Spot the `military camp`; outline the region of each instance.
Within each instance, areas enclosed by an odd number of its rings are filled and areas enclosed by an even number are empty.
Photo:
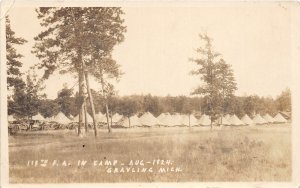
[[[241,3],[238,7],[190,5],[184,6],[180,3],[170,6],[169,2],[155,6],[119,6],[117,1],[111,6],[99,1],[90,7],[74,6],[63,6],[65,2],[60,1],[54,6],[22,6],[16,0],[2,20],[5,27],[6,41],[6,79],[3,79],[5,93],[1,121],[1,134],[8,139],[8,154],[3,164],[7,169],[9,183],[30,186],[37,183],[41,186],[45,183],[55,186],[61,183],[124,183],[201,182],[289,182],[292,178],[292,139],[293,119],[291,73],[290,33],[291,13],[289,7],[256,3],[246,6]]]

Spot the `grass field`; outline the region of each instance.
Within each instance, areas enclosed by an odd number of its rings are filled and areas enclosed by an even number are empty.
[[[77,137],[73,131],[24,132],[9,137],[9,170],[11,183],[53,183],[86,182],[178,182],[201,181],[290,181],[291,177],[291,128],[289,124],[282,125],[224,128],[215,128],[211,131],[209,128],[197,127],[190,128],[186,127],[178,128],[146,128],[124,129],[115,130],[110,135],[104,130],[99,131],[99,136],[95,139],[90,131],[88,136],[83,138]],[[28,160],[39,160],[48,160],[48,165],[44,167],[40,166],[27,166]],[[94,160],[106,162],[117,160],[116,166],[93,166]],[[183,171],[163,173],[158,171],[160,167],[178,168]],[[171,165],[154,164],[150,163],[157,159],[164,160],[171,160]],[[120,171],[121,167],[131,168],[130,172],[108,173],[108,168]],[[145,164],[149,160],[149,164],[133,166],[129,164],[130,160],[142,160]],[[153,172],[137,172],[137,168],[148,168],[152,167]],[[77,167],[77,160],[87,160],[87,165]],[[58,166],[52,164],[54,160],[59,160]],[[63,160],[66,160],[67,166],[63,166]],[[131,172],[134,167],[136,172]]]

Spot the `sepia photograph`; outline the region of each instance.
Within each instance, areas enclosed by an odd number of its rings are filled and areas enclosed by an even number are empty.
[[[5,56],[1,60],[2,75],[1,96],[6,102],[5,108],[1,107],[1,132],[6,131],[8,184],[134,183],[193,182],[291,182],[293,178],[293,127],[292,88],[293,82],[292,51],[292,3],[256,3],[252,2],[219,4],[199,3],[195,5],[166,3],[162,5],[132,4],[86,6],[82,4],[78,6],[42,6],[37,3],[29,6],[15,2],[8,2],[6,11],[1,11],[5,43],[1,40]]]

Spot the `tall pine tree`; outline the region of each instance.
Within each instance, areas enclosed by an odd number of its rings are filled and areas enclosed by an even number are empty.
[[[23,56],[22,54],[18,53],[15,47],[15,45],[22,45],[27,42],[25,39],[16,36],[14,31],[11,28],[11,26],[10,21],[8,16],[6,16],[6,50],[7,78],[7,86],[8,90],[12,91],[14,87],[21,87],[24,83],[21,77],[22,73],[21,74],[20,68],[22,67],[22,63],[20,60]]]
[[[53,7],[46,7],[37,9],[38,17],[41,21],[41,25],[46,29],[35,38],[36,42],[33,52],[41,61],[37,66],[45,69],[44,77],[46,78],[55,71],[59,69],[61,73],[72,72],[78,76],[80,104],[79,102],[79,125],[78,134],[80,134],[80,128],[83,121],[82,113],[83,109],[83,104],[85,100],[84,91],[84,81],[86,81],[87,91],[92,109],[92,115],[94,123],[95,137],[96,135],[96,127],[95,112],[91,92],[89,87],[88,76],[91,71],[92,75],[94,71],[100,62],[99,59],[104,58],[108,59],[111,57],[111,53],[115,44],[122,41],[124,37],[122,33],[126,31],[121,18],[122,11],[121,8],[115,7],[61,7],[57,8]]]
[[[235,90],[237,89],[233,74],[233,71],[229,65],[221,58],[221,54],[214,51],[212,45],[212,40],[207,34],[201,35],[200,33],[199,37],[204,43],[204,47],[199,47],[197,50],[199,57],[190,60],[198,65],[197,69],[192,71],[191,74],[199,76],[201,84],[191,93],[194,94],[205,96],[207,101],[208,111],[211,121],[211,129],[213,120],[223,112],[225,99],[233,95]]]

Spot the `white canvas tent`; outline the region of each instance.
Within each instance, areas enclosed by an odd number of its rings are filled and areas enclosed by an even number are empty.
[[[60,112],[51,120],[62,124],[67,124],[73,122],[68,118],[61,112]]]
[[[190,116],[190,121],[191,125],[198,125],[198,120],[192,113]]]
[[[250,125],[254,125],[254,123],[252,119],[246,114],[242,117],[241,121],[245,123],[243,124]]]
[[[136,126],[141,126],[142,125],[140,121],[140,120],[137,115],[132,116],[130,117],[130,121],[131,125]]]
[[[89,123],[93,123],[93,119],[92,118],[89,114],[88,112],[87,114],[87,122]],[[79,122],[79,114],[73,118],[73,122]],[[83,122],[85,122],[85,119],[84,112],[82,116]]]
[[[44,119],[46,120],[45,121],[51,122],[51,120],[52,122],[54,117],[48,117]]]
[[[171,127],[176,125],[175,121],[172,115],[168,114],[169,115],[165,115],[164,118],[163,118],[160,120],[159,120],[161,124],[167,126]]]
[[[92,116],[89,113],[87,113],[87,121],[88,121],[88,123],[93,123],[93,119]],[[83,116],[83,118],[86,118]],[[85,120],[85,119],[84,120]]]
[[[286,123],[287,121],[279,112],[274,118],[274,122],[277,123]]]
[[[226,114],[225,117],[228,121],[229,120],[231,116],[229,115],[231,114]]]
[[[156,118],[160,121],[162,121],[162,119],[168,115],[171,115],[168,113],[162,113]]]
[[[98,113],[96,116],[97,122],[106,123],[107,123],[107,119],[106,114]],[[109,120],[110,122],[110,118],[109,116]]]
[[[217,123],[221,125],[230,125],[230,122],[226,119],[228,118],[223,117],[222,120],[220,116],[217,120]]]
[[[112,120],[110,120],[114,123],[119,122],[123,117],[123,116],[117,113],[112,116]]]
[[[262,124],[266,124],[268,122],[266,120],[262,118],[260,114],[255,114],[257,115],[253,118],[253,122],[258,125]]]
[[[263,119],[264,119],[269,123],[273,123],[274,121],[274,120],[269,114],[265,114],[263,117]]]
[[[149,126],[162,125],[160,121],[156,118],[149,112],[147,112],[143,114],[139,119],[142,125],[145,126]]]
[[[96,114],[95,117],[97,122],[102,122],[102,119],[106,118],[105,115],[104,115],[100,112]]]
[[[235,114],[233,115],[229,118],[229,121],[230,125],[245,125],[244,121],[243,123]]]
[[[182,120],[182,115],[179,114],[179,113],[175,113],[177,114],[172,115],[173,120],[174,118],[174,123],[176,126],[181,125],[183,125]]]
[[[103,115],[102,113],[99,113],[95,114],[96,121],[99,122],[100,122],[101,119]]]
[[[191,114],[190,116],[188,115],[182,115],[182,119],[181,122],[182,120],[182,125],[189,126],[189,125],[192,126],[198,125],[198,121],[195,117],[195,116]]]
[[[15,121],[15,117],[14,119],[13,115],[9,115],[7,118],[9,123],[10,122],[11,122]]]
[[[123,116],[123,118],[121,118],[121,120],[117,123],[120,125],[124,127],[130,128],[131,127],[141,126],[142,125],[139,120],[139,118],[135,115],[133,116],[131,116],[130,119],[130,124],[129,126],[129,121],[128,117]]]
[[[32,117],[32,120],[45,121],[45,119],[39,112],[38,114]]]
[[[200,119],[198,124],[204,126],[209,126],[211,123],[210,117],[204,114],[203,114]]]

